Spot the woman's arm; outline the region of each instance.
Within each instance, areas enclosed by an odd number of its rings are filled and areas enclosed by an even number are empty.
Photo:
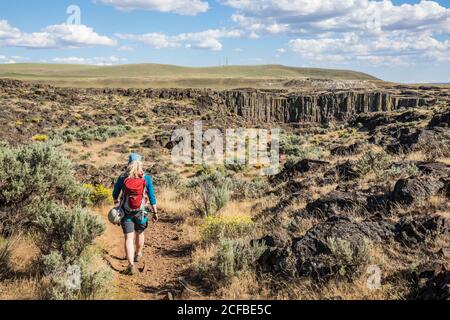
[[[149,197],[150,203],[155,214],[157,213],[157,202],[154,189],[153,182],[150,176],[148,175],[145,176],[146,181],[146,185],[147,191]]]
[[[117,206],[119,203],[119,197],[121,192],[123,188],[123,186],[124,180],[122,176],[120,176],[117,181],[114,187],[113,194],[114,204]]]

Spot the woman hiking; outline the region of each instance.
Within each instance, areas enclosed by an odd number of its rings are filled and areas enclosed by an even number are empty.
[[[122,227],[125,237],[125,247],[126,257],[128,261],[128,268],[123,272],[128,275],[134,275],[135,271],[134,264],[142,259],[144,245],[145,243],[145,231],[148,227],[149,220],[147,215],[151,209],[153,215],[152,220],[155,224],[158,220],[156,200],[153,184],[151,177],[143,172],[142,156],[136,153],[134,153],[129,156],[128,170],[118,178],[113,191],[114,204],[116,208],[120,208],[124,211],[125,215],[120,224]]]

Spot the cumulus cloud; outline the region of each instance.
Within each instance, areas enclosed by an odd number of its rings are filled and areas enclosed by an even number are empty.
[[[191,15],[191,16],[208,11],[209,5],[207,1],[197,0],[94,0],[94,2],[112,6],[120,10],[126,11],[139,10],[137,9],[144,10],[157,11],[167,13],[176,13],[182,15]]]
[[[107,57],[94,57],[90,58],[78,57],[73,57],[53,58],[50,62],[65,64],[85,64],[92,65],[105,66],[117,64],[122,63],[127,61],[127,59],[114,56],[111,56]]]
[[[239,13],[235,14],[234,19],[244,27],[259,28],[263,29],[273,24],[285,26],[291,33],[309,31],[321,32],[330,31],[352,31],[366,29],[372,29],[378,26],[387,31],[400,30],[407,30],[428,31],[449,33],[450,9],[443,7],[438,2],[421,0],[421,3],[396,5],[389,0],[381,1],[357,0],[324,0],[320,1],[300,0],[226,0],[222,3],[237,9]]]
[[[61,24],[48,26],[38,32],[28,33],[22,32],[18,29],[12,27],[6,20],[0,20],[0,46],[5,47],[21,47],[34,49],[55,48],[76,48],[96,46],[115,46],[117,41],[106,36],[99,35],[91,28],[84,25]]]
[[[221,0],[222,3],[235,9],[232,19],[238,26],[251,37],[256,38],[264,35],[279,34],[289,35],[293,38],[287,46],[292,50],[311,60],[340,62],[349,61],[358,61],[372,63],[412,63],[425,60],[443,61],[448,59],[450,52],[447,40],[438,40],[439,36],[447,39],[450,34],[450,10],[436,2],[423,0],[415,4],[395,4],[389,0],[380,1],[366,0],[325,0],[319,1],[297,0]],[[401,57],[400,61],[394,57]]]
[[[450,51],[450,41],[439,41],[428,35],[385,35],[375,38],[360,38],[356,33],[349,33],[340,38],[297,39],[292,40],[288,43],[290,49],[308,59],[316,61],[351,62],[355,61],[366,62],[373,64],[409,64],[414,62],[423,60],[446,61],[450,60],[449,49]]]
[[[189,48],[208,49],[206,50],[218,51],[222,50],[223,46],[219,39],[226,38],[236,38],[241,36],[241,32],[237,30],[214,29],[204,31],[189,33],[183,33],[171,36],[163,33],[150,33],[138,35],[134,34],[115,34],[119,39],[139,42],[157,49],[184,47]]]

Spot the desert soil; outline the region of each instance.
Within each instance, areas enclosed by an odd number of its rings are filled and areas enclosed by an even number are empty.
[[[127,266],[124,249],[122,229],[107,222],[107,229],[100,241],[100,245],[104,248],[105,259],[114,271],[113,298],[131,300],[164,300],[180,298],[193,298],[200,296],[194,288],[189,284],[185,278],[188,274],[188,267],[190,263],[190,252],[192,244],[184,238],[177,219],[166,215],[161,211],[159,223],[151,224],[146,232],[146,240],[143,261],[137,264],[138,271],[136,275],[132,276],[123,275],[122,272]],[[107,221],[108,207],[96,211]]]

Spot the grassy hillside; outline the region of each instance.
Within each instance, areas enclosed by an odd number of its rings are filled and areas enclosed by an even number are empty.
[[[0,78],[8,78],[37,81],[63,86],[76,86],[87,87],[91,86],[112,87],[146,87],[150,86],[159,87],[207,87],[258,86],[266,86],[268,81],[275,83],[289,79],[303,79],[307,78],[341,80],[376,80],[376,78],[366,74],[353,71],[310,68],[299,68],[276,65],[241,66],[213,67],[202,67],[198,68],[153,64],[120,65],[111,66],[70,65],[64,64],[14,64],[10,65],[0,65]]]

